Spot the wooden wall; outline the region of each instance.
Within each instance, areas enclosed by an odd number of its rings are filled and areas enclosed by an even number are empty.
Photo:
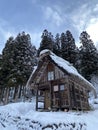
[[[44,89],[45,94],[45,98],[44,102],[47,109],[47,105],[49,107],[50,104],[50,107],[52,103],[52,108],[68,109],[85,110],[89,108],[88,99],[88,95],[86,87],[83,83],[80,82],[77,77],[70,75],[69,75],[66,73],[60,70],[59,67],[55,66],[56,65],[50,62],[47,67],[39,83],[39,87],[41,88],[41,84],[43,84],[42,86]],[[54,75],[54,79],[50,80],[48,78],[48,72],[52,72],[53,70]],[[60,90],[60,85],[64,85],[64,90]],[[56,86],[58,87],[58,91],[54,90],[55,85]],[[47,97],[47,95],[50,95],[50,97]],[[46,86],[46,91],[45,88],[45,84]]]

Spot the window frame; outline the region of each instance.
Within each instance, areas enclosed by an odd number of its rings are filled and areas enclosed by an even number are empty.
[[[48,81],[54,80],[54,71],[48,71]]]
[[[60,87],[60,91],[64,91],[65,89],[65,85],[64,84],[60,84],[59,87]],[[62,87],[63,85],[63,89]]]
[[[59,86],[58,85],[54,85],[53,88],[53,92],[58,92],[59,90]]]

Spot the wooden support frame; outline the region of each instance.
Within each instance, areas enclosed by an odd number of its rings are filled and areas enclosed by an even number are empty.
[[[53,92],[51,82],[50,83],[49,87],[50,85],[50,109],[52,109],[52,103],[53,105],[52,99],[53,95],[52,97],[53,93],[52,95]]]
[[[38,86],[40,85],[37,85],[36,94],[36,111],[38,111]]]

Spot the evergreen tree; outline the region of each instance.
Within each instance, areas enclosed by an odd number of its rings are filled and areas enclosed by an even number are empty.
[[[30,36],[29,34],[25,34],[23,31],[20,35],[19,33],[15,39],[14,40],[11,36],[5,45],[5,48],[3,50],[2,59],[3,57],[2,70],[3,86],[8,87],[13,87],[24,86],[26,84],[27,80],[29,77],[32,71],[33,67],[35,63],[34,64],[35,58],[35,56],[33,51],[35,50],[34,47],[32,47]]]
[[[56,55],[61,56],[61,44],[60,37],[59,33],[57,33],[54,41],[53,47],[53,51]]]
[[[0,53],[0,68],[1,70],[2,62],[2,55]]]
[[[34,52],[35,54],[34,50],[35,52],[34,48],[31,43],[31,39],[29,34],[25,34],[25,32],[22,32],[20,35],[19,33],[15,39],[15,44],[16,46],[14,52],[15,56],[14,57],[14,62],[13,60],[15,67],[14,69],[16,77],[18,83],[23,85],[24,84],[25,84],[30,75],[30,74],[32,71],[33,67],[35,63],[34,64],[35,59],[35,55]]]
[[[93,42],[90,38],[90,37],[86,31],[83,31],[80,35],[80,43],[83,45],[80,47],[81,59],[81,67],[80,65],[81,69],[82,70],[80,70],[82,75],[87,79],[90,80],[92,74],[94,74],[98,73],[97,70],[98,72],[98,55],[96,47],[95,47]]]
[[[2,82],[3,87],[6,87],[9,79],[9,74],[10,76],[11,69],[13,69],[14,65],[12,63],[13,57],[14,43],[14,38],[12,37],[10,37],[7,41],[5,45],[5,48],[3,49],[2,56],[2,65],[1,70],[2,76],[1,74]]]
[[[50,33],[45,29],[42,34],[41,38],[42,38],[38,52],[38,56],[40,52],[45,49],[49,49],[49,50],[53,51],[53,35]]]
[[[66,45],[66,40],[65,33],[61,33],[60,39],[61,43],[61,56],[64,60],[65,59],[65,55]]]
[[[66,61],[67,59],[71,64],[72,62],[74,66],[75,65],[76,59],[77,49],[75,43],[75,41],[70,31],[68,29],[65,34],[63,32],[61,35],[61,43],[62,55],[62,59],[63,57]]]
[[[1,81],[2,83],[2,77],[1,79],[2,73],[1,74],[2,64],[2,55],[0,53],[0,88],[2,85]]]

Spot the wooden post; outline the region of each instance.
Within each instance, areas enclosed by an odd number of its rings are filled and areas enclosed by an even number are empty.
[[[80,102],[80,108],[82,111],[82,106],[81,95],[81,90],[80,92],[81,88],[82,87],[78,86],[79,90]]]
[[[37,85],[36,94],[36,111],[38,111],[38,87]]]
[[[75,91],[75,87],[73,82],[72,84],[72,89],[73,101],[74,102],[73,107],[76,108],[76,102]]]
[[[53,105],[52,100],[52,92],[53,94],[52,90],[52,86],[50,81],[50,109],[52,109],[52,103]]]
[[[69,100],[69,109],[72,110],[72,101],[71,96],[72,94],[70,86],[70,83],[67,83],[68,89],[68,94],[69,98],[68,96]]]
[[[62,100],[60,92],[60,85],[58,83],[58,91],[59,99],[58,97],[59,105],[58,103],[59,106],[60,111],[61,109],[61,100]]]

